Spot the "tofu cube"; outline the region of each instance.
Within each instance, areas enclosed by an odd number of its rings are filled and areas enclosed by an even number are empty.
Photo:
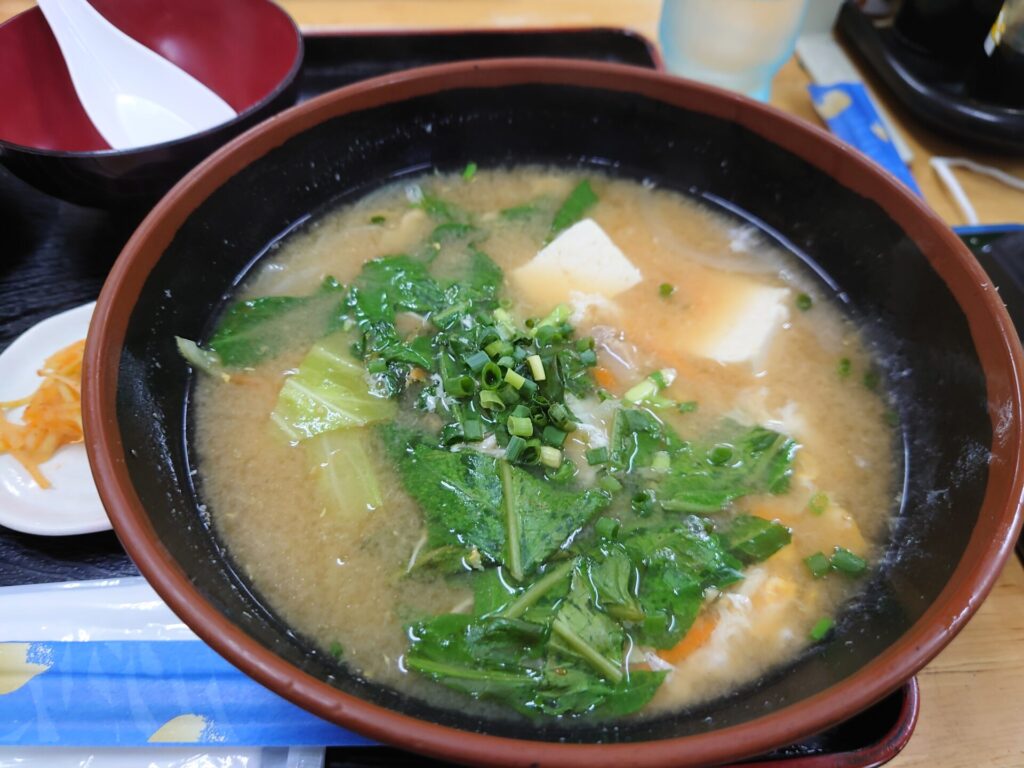
[[[584,219],[565,230],[546,246],[530,261],[512,272],[512,280],[535,304],[552,306],[562,303],[570,303],[573,294],[588,294],[611,298],[629,289],[641,281],[642,275],[597,223],[591,219]]]

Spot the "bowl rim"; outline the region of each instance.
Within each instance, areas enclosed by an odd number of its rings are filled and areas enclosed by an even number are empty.
[[[65,159],[100,159],[130,157],[146,153],[171,149],[196,141],[200,141],[242,123],[274,101],[293,84],[302,68],[305,52],[304,37],[293,17],[275,0],[261,0],[286,19],[291,27],[297,43],[295,55],[289,70],[268,93],[229,120],[225,121],[203,130],[175,139],[128,149],[72,150],[49,149],[27,145],[0,138],[0,152],[6,151],[42,157]],[[25,15],[42,12],[38,6],[34,5],[0,23],[0,30]]]
[[[554,59],[488,59],[437,65],[388,74],[333,91],[287,110],[226,144],[182,179],[149,214],[126,245],[102,288],[87,343],[83,381],[83,404],[87,448],[99,490],[117,534],[143,574],[172,609],[206,642],[252,677],[307,710],[376,739],[436,757],[484,765],[564,764],[594,767],[624,764],[691,766],[741,759],[807,736],[839,722],[889,694],[931,660],[966,623],[995,584],[1021,527],[1024,496],[1022,389],[1024,358],[1014,325],[979,263],[938,215],[887,172],[825,131],[778,109],[714,87],[639,68],[614,64]],[[530,84],[564,85],[631,93],[736,123],[834,177],[838,183],[877,202],[921,250],[963,310],[985,376],[993,443],[988,477],[978,519],[961,559],[943,590],[908,631],[871,662],[824,691],[740,724],[709,732],[660,740],[611,744],[566,744],[486,735],[421,720],[349,695],[289,664],[249,636],[209,604],[156,536],[129,478],[117,419],[116,394],[121,348],[136,299],[148,275],[183,222],[224,181],[289,138],[331,118],[419,96],[464,88],[495,88]]]

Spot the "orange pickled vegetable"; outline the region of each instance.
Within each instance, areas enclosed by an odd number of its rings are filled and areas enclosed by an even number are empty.
[[[21,463],[41,488],[49,488],[50,484],[38,466],[50,459],[59,448],[65,445],[82,441],[83,437],[81,409],[81,372],[85,339],[66,347],[47,358],[42,369],[37,372],[43,381],[32,395],[18,400],[4,402],[0,401],[0,453],[7,452]],[[5,411],[25,406],[19,423],[9,420]]]

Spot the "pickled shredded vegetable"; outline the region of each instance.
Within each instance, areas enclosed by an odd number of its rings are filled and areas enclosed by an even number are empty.
[[[85,340],[81,340],[62,349],[45,360],[43,368],[37,372],[44,380],[31,396],[12,401],[0,401],[0,453],[8,452],[26,469],[41,488],[49,488],[50,484],[40,469],[40,465],[50,459],[60,447],[83,440],[81,408],[81,372]],[[19,423],[9,420],[6,412],[25,406]]]

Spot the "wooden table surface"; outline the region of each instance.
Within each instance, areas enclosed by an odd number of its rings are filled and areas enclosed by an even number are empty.
[[[908,746],[890,765],[899,768],[915,766],[950,768],[989,766],[1024,767],[1024,567],[1012,556],[992,593],[966,629],[919,675],[922,697],[921,719]],[[303,27],[384,28],[477,27],[611,26],[632,28],[655,40],[660,0],[279,0]],[[928,202],[951,226],[964,223],[926,163],[932,155],[969,157],[1024,177],[1024,160],[973,152],[933,133],[911,119],[901,107],[882,96],[916,155],[911,169]],[[1024,195],[970,173],[960,173],[960,178],[983,223],[1024,222]],[[784,67],[774,83],[773,104],[820,125],[806,93],[807,78],[794,59]],[[0,0],[0,21],[32,5],[28,0]]]

